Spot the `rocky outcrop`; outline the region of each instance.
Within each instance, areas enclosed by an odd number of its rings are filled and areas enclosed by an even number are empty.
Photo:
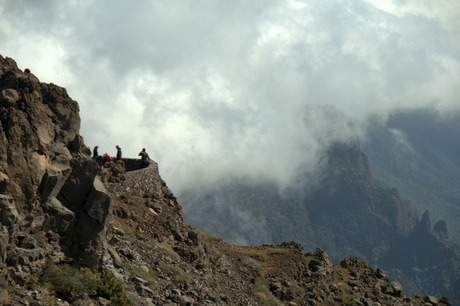
[[[2,231],[0,237],[0,267],[15,271],[40,270],[46,257],[67,261],[72,260],[88,266],[100,266],[107,251],[106,232],[106,225],[110,221],[112,202],[97,174],[98,167],[89,157],[90,150],[84,145],[83,138],[79,135],[80,121],[78,104],[68,96],[65,89],[55,85],[41,83],[38,78],[28,71],[20,71],[13,59],[0,57],[0,210]],[[34,239],[32,243],[24,244],[24,237]],[[60,237],[50,243],[48,237]]]

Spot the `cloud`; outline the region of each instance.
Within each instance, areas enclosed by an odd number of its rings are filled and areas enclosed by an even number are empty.
[[[159,162],[162,175],[175,192],[184,189],[192,182],[210,183],[225,175],[275,178],[285,184],[294,176],[300,165],[313,168],[317,161],[317,152],[330,141],[355,137],[369,114],[384,114],[397,108],[432,106],[447,112],[458,111],[460,71],[459,3],[447,0],[438,2],[357,0],[277,1],[138,1],[134,4],[126,1],[35,1],[17,0],[0,3],[0,39],[2,43],[2,55],[14,58],[22,69],[29,67],[40,80],[66,87],[71,97],[80,103],[82,122],[81,133],[89,146],[99,145],[102,150],[113,154],[118,143],[126,156],[134,157],[145,146],[152,157]]]

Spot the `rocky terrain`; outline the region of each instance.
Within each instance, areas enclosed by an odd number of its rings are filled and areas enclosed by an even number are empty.
[[[337,266],[332,264],[327,254],[321,249],[304,251],[299,243],[294,242],[248,247],[227,244],[220,238],[204,234],[185,223],[182,209],[176,198],[160,176],[157,164],[152,161],[149,167],[140,170],[139,161],[127,159],[109,163],[100,168],[90,156],[90,151],[79,134],[80,122],[78,104],[68,96],[65,89],[55,85],[42,83],[29,71],[20,71],[13,59],[0,57],[0,305],[450,305],[449,299],[444,297],[420,296],[408,297],[399,282],[392,282],[382,270],[373,268],[355,257],[342,260]]]

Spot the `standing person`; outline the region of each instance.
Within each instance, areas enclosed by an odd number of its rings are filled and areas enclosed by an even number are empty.
[[[116,146],[117,152],[116,157],[117,161],[122,159],[122,153],[121,149],[117,144]]]
[[[141,152],[137,155],[140,156],[141,156],[141,169],[149,166],[149,162],[148,162],[150,159],[148,153],[147,153],[145,148],[143,148]]]
[[[93,159],[95,159],[99,156],[98,153],[98,146],[96,145],[93,150]]]

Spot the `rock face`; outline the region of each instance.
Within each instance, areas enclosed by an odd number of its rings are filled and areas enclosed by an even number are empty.
[[[301,245],[295,242],[249,247],[229,245],[220,238],[201,233],[184,222],[184,214],[176,198],[159,175],[158,166],[154,161],[145,169],[138,169],[138,161],[125,159],[100,167],[90,157],[90,152],[79,133],[78,104],[67,96],[65,89],[52,84],[43,84],[29,72],[20,71],[13,60],[0,57],[0,304],[12,305],[231,305],[447,305],[451,302],[446,298],[437,299],[431,296],[412,298],[404,294],[401,284],[392,281],[379,269],[375,270],[355,257],[343,260],[335,266],[321,248],[305,253]],[[123,293],[112,293],[123,288]],[[61,272],[50,275],[52,270]]]
[[[38,269],[45,257],[63,253],[67,257],[89,266],[101,265],[103,256],[107,252],[106,233],[106,224],[110,221],[112,202],[97,175],[98,167],[89,157],[89,149],[84,146],[83,140],[79,134],[80,122],[78,103],[68,96],[65,89],[52,84],[41,83],[33,74],[22,72],[13,60],[0,56],[0,204],[2,231],[2,241],[0,249],[0,266],[18,270],[23,264],[27,271],[32,261]],[[23,249],[21,237],[34,237],[34,242]],[[46,242],[51,235],[59,235],[60,240],[50,245]],[[30,256],[22,256],[26,253],[34,254]]]

